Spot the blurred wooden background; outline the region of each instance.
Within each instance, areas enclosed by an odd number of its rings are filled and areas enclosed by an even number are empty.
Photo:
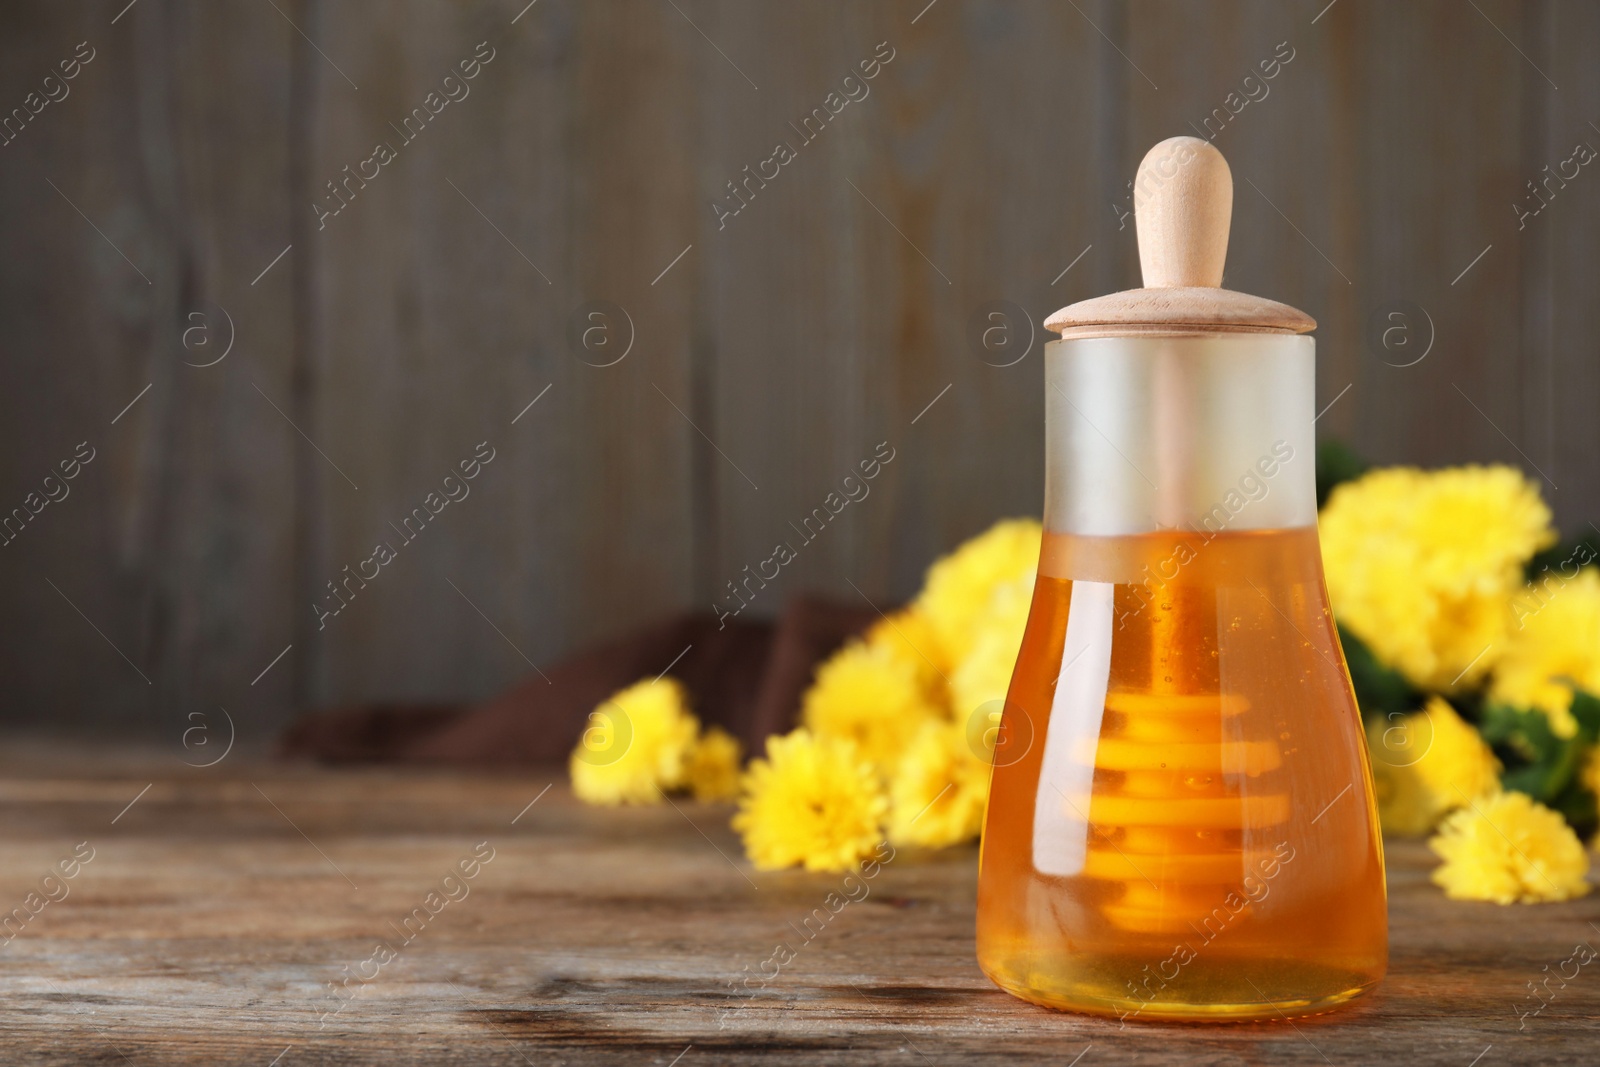
[[[1600,177],[1587,166],[1534,201],[1528,186],[1600,139],[1600,7],[1565,2],[1007,2],[759,3],[710,0],[339,2],[328,0],[35,0],[0,12],[0,108],[17,108],[85,40],[95,58],[0,150],[0,327],[5,333],[0,509],[16,507],[84,440],[96,458],[0,552],[2,718],[13,727],[178,739],[191,713],[227,708],[246,738],[267,738],[298,707],[359,700],[477,698],[586,641],[675,609],[707,608],[885,440],[897,457],[748,610],[769,615],[802,589],[887,603],[911,594],[930,558],[1002,515],[1038,513],[1042,474],[1041,342],[1017,319],[1007,352],[975,345],[970,324],[997,301],[1037,322],[1058,305],[1137,283],[1127,183],[1150,143],[1204,124],[1233,165],[1237,197],[1227,285],[1297,304],[1319,319],[1319,426],[1379,462],[1514,462],[1540,479],[1569,534],[1600,515],[1599,308]],[[496,459],[323,630],[312,604],[361,560],[483,440]],[[791,130],[883,42],[895,57],[811,144]],[[495,58],[407,145],[396,126],[482,41]],[[312,202],[386,139],[399,154],[320,230]],[[712,205],[782,140],[798,155],[723,228]],[[584,350],[574,316],[606,301],[612,349]],[[1244,80],[1286,48],[1293,56],[1269,82]]]

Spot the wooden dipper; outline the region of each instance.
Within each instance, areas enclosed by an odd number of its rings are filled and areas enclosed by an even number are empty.
[[[1304,333],[1315,329],[1315,320],[1298,309],[1267,299],[1221,288],[1231,221],[1233,188],[1230,169],[1222,155],[1209,141],[1183,135],[1159,142],[1143,157],[1134,184],[1134,207],[1144,287],[1080,301],[1048,316],[1043,325],[1067,338],[1130,336],[1201,336],[1222,333]]]

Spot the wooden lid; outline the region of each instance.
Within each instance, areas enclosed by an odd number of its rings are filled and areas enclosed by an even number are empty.
[[[1221,153],[1206,140],[1184,136],[1167,139],[1154,146],[1140,164],[1134,186],[1134,205],[1144,287],[1094,298],[1062,308],[1045,320],[1045,327],[1067,337],[1146,335],[1173,336],[1235,332],[1305,333],[1316,328],[1313,318],[1285,304],[1220,288],[1231,222],[1232,175]]]

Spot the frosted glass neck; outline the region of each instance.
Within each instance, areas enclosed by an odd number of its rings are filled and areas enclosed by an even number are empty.
[[[1314,443],[1314,339],[1303,335],[1221,334],[1201,337],[1109,337],[1059,340],[1045,346],[1047,437],[1045,526],[1048,531],[1093,536],[1115,536],[1166,530],[1191,530],[1203,533],[1315,526],[1316,518]]]

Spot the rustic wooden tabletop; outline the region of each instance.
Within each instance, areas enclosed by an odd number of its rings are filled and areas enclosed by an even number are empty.
[[[325,770],[272,764],[237,753],[212,769],[186,769],[173,756],[82,754],[12,745],[0,760],[0,909],[18,909],[0,933],[4,956],[0,1045],[5,1063],[232,1064],[718,1064],[1172,1063],[1437,1064],[1456,1067],[1593,1062],[1600,1056],[1600,972],[1550,980],[1580,941],[1600,946],[1600,897],[1562,905],[1506,908],[1449,902],[1427,882],[1428,854],[1415,843],[1391,842],[1391,974],[1375,996],[1331,1016],[1288,1023],[1202,1026],[1129,1024],[1045,1011],[998,992],[973,961],[974,849],[898,857],[808,940],[800,925],[842,881],[838,876],[756,872],[743,862],[723,808],[690,803],[612,812],[575,803],[559,770],[513,775]],[[769,980],[769,959],[779,941],[796,948],[796,958]]]

